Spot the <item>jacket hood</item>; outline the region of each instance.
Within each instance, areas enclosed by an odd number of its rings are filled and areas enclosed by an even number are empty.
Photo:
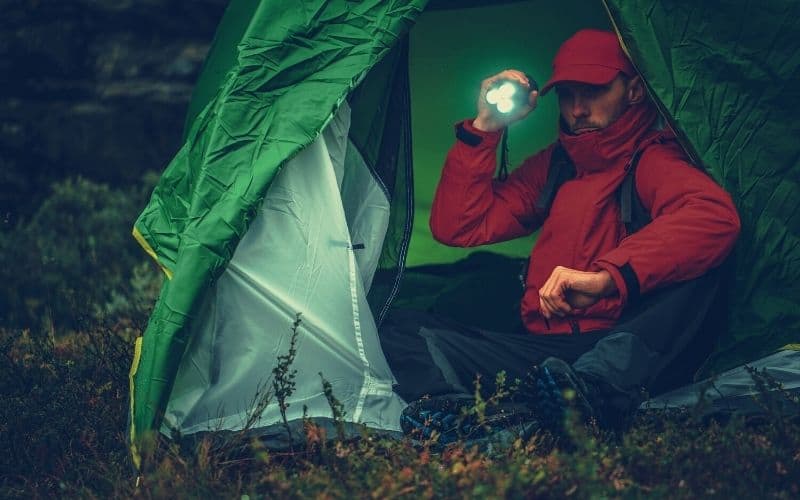
[[[567,132],[562,124],[559,130],[559,140],[562,145],[574,163],[578,173],[600,171],[612,168],[621,162],[625,163],[632,155],[641,141],[651,130],[658,117],[658,112],[654,105],[648,101],[642,104],[632,106],[627,110],[614,122],[605,128],[577,135],[573,135]]]

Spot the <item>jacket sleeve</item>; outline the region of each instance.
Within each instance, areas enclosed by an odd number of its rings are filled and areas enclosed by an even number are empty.
[[[501,137],[501,132],[484,132],[472,127],[470,119],[456,125],[457,134],[460,138],[449,151],[433,201],[430,222],[430,228],[435,239],[447,245],[465,247],[475,246],[508,240],[532,233],[540,226],[542,221],[535,209],[536,199],[546,179],[548,161],[544,158],[549,155],[546,150],[528,159],[510,174],[505,181],[494,180],[496,165],[496,149]]]
[[[731,197],[708,175],[687,162],[678,144],[671,142],[649,147],[643,154],[636,171],[636,189],[642,203],[649,211],[652,221],[639,231],[623,239],[619,246],[598,259],[594,265],[608,271],[619,288],[623,303],[635,299],[638,295],[669,284],[696,278],[722,263],[732,249],[740,232],[740,219]]]

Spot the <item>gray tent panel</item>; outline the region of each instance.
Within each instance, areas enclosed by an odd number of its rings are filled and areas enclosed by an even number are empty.
[[[800,394],[800,350],[783,350],[771,355],[724,372],[716,377],[704,380],[669,392],[649,400],[641,405],[640,410],[650,410],[692,408],[701,403],[708,406],[698,408],[705,414],[722,413],[750,414],[762,413],[766,410],[758,401],[759,389],[748,368],[755,370],[781,385],[791,398]],[[776,401],[784,400],[784,411],[797,413],[800,408],[800,404],[791,404],[785,395],[773,393]]]

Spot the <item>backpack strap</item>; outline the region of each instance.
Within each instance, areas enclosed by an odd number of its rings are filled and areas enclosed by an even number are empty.
[[[617,191],[617,197],[619,202],[621,222],[625,225],[627,234],[630,235],[638,231],[652,221],[649,211],[643,205],[636,189],[635,180],[635,174],[638,163],[644,148],[640,148],[635,152],[626,168],[626,173],[624,178]]]
[[[576,174],[576,169],[574,164],[561,144],[557,141],[552,152],[547,176],[545,184],[536,202],[536,210],[545,218],[548,216],[555,197],[560,187],[569,180],[575,178]]]
[[[619,203],[621,222],[625,225],[628,235],[635,233],[652,220],[648,210],[643,206],[636,190],[635,179],[636,168],[643,152],[650,145],[661,140],[655,139],[643,144],[633,155],[626,168],[626,174],[617,190],[617,198]],[[536,209],[544,218],[548,216],[556,195],[562,184],[576,177],[576,167],[561,144],[557,141],[552,152],[547,177],[543,188],[536,202]]]

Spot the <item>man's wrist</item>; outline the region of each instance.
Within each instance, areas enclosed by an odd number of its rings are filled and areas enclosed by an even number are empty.
[[[602,270],[597,273],[600,279],[601,287],[601,296],[604,297],[612,295],[618,292],[618,288],[613,278],[610,273],[606,270]]]
[[[456,138],[461,142],[473,147],[482,146],[480,147],[496,148],[502,137],[502,132],[489,132],[477,129],[473,125],[474,119],[466,119],[456,124],[455,129]]]
[[[480,116],[473,120],[472,125],[474,128],[483,132],[487,132],[491,133],[496,132],[502,129],[503,127],[495,122],[491,120],[484,119]]]

